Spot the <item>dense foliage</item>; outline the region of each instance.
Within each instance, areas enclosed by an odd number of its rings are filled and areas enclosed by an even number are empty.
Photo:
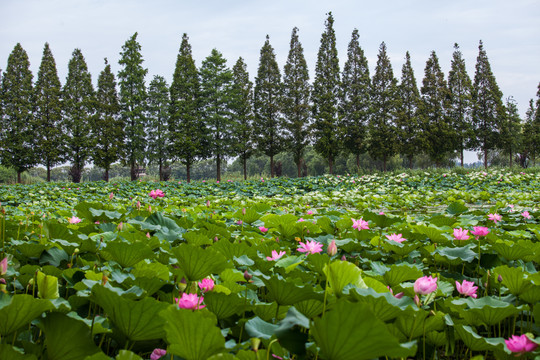
[[[478,171],[468,173],[446,172],[290,179],[281,178],[242,182],[185,182],[58,183],[0,186],[0,238],[2,246],[0,310],[0,358],[99,359],[155,358],[210,359],[322,358],[329,359],[417,358],[460,359],[474,357],[492,359],[534,358],[539,355],[540,287],[538,268],[540,261],[540,193],[540,174],[532,172]]]

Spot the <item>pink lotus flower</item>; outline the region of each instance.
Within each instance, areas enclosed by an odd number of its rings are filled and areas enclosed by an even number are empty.
[[[492,221],[496,224],[497,222],[502,220],[502,216],[496,213],[494,214],[488,214],[488,219]]]
[[[368,222],[363,220],[362,218],[357,220],[356,220],[352,218],[351,219],[353,222],[352,228],[353,226],[353,228],[358,230],[369,229]]]
[[[166,355],[166,350],[157,348],[155,349],[154,349],[150,357],[151,360],[157,360]]]
[[[531,352],[535,350],[538,346],[535,342],[531,341],[527,335],[524,334],[520,336],[512,335],[510,339],[505,340],[507,348],[517,356],[519,356],[527,352]]]
[[[514,211],[514,207],[516,207],[512,204],[509,204],[508,207],[510,208],[509,212],[513,212]]]
[[[387,235],[385,236],[389,239],[388,240],[396,242],[401,243],[407,240],[408,239],[403,238],[402,235],[403,234],[397,234],[393,233],[395,234]]]
[[[164,197],[165,195],[163,191],[159,189],[155,190],[152,190],[148,195],[154,199],[156,199],[158,197]]]
[[[209,291],[212,291],[215,285],[214,281],[212,279],[208,278],[203,278],[198,284],[199,287],[203,293],[205,293]]]
[[[415,281],[414,286],[414,292],[417,294],[426,295],[431,293],[437,290],[437,278],[433,278],[430,276],[426,276],[419,278]]]
[[[109,199],[112,200],[114,198],[114,194],[112,191],[109,195]]]
[[[265,226],[260,226],[259,229],[262,233],[266,233],[269,229],[264,227]]]
[[[82,220],[79,218],[75,216],[73,216],[67,220],[71,224],[76,224],[81,222]]]
[[[299,217],[298,222],[302,222],[306,220],[302,219],[304,218],[300,218]]]
[[[8,258],[6,257],[1,261],[0,262],[0,276],[5,274],[7,273],[8,263]]]
[[[313,211],[312,210],[308,210],[307,213],[307,215],[312,215],[313,213]]]
[[[385,215],[384,211],[380,211],[379,214],[380,215]]]
[[[329,256],[333,256],[337,254],[337,246],[335,242],[335,239],[332,239],[331,243],[329,244],[327,249],[327,253]]]
[[[455,282],[457,291],[461,294],[467,296],[474,297],[472,298],[477,298],[477,296],[476,292],[478,288],[477,286],[474,286],[474,282],[463,280],[462,284],[461,284],[457,281]]]
[[[275,261],[279,259],[284,255],[287,253],[284,251],[280,251],[279,254],[276,250],[272,250],[272,257],[268,257],[267,255],[266,259],[269,261]]]
[[[241,220],[239,220],[235,223],[238,225],[242,225],[243,223],[243,221]]]
[[[480,227],[475,227],[474,226],[473,231],[471,231],[471,234],[475,236],[477,240],[480,237],[485,236],[489,233],[489,229],[487,227],[483,227],[479,226]]]
[[[175,298],[175,300],[180,308],[193,310],[197,309],[201,309],[205,307],[205,305],[201,305],[201,304],[204,300],[203,296],[199,297],[198,298],[197,294],[191,294],[183,293],[181,299]]]
[[[531,216],[528,211],[524,211],[524,212],[520,214],[526,219],[531,219]]]
[[[468,234],[468,230],[460,228],[456,228],[454,229],[453,230],[453,235],[455,240],[467,240],[471,237]]]
[[[300,252],[302,252],[310,254],[320,253],[322,250],[322,243],[317,242],[313,240],[314,241],[308,241],[305,242],[307,243],[299,242],[300,246],[297,250]]]

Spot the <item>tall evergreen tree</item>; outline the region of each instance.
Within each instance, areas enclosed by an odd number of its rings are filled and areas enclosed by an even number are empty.
[[[359,44],[359,37],[358,30],[354,28],[351,40],[348,46],[348,58],[345,64],[342,76],[341,91],[341,102],[340,107],[342,139],[345,147],[348,151],[356,156],[356,165],[358,169],[360,165],[360,156],[366,149],[367,126],[368,126],[370,114],[370,102],[371,82],[367,59]]]
[[[318,52],[312,96],[313,132],[315,142],[314,147],[317,152],[328,160],[330,174],[333,174],[333,163],[341,148],[340,132],[336,131],[338,128],[338,103],[340,91],[340,74],[338,54],[336,47],[336,41],[335,32],[333,28],[334,19],[330,11],[325,22],[325,30],[321,36],[320,47]]]
[[[95,113],[92,122],[92,150],[91,155],[94,165],[105,170],[103,180],[109,181],[109,172],[112,164],[120,159],[120,155],[123,150],[124,133],[123,122],[119,116],[120,108],[115,77],[111,71],[111,67],[105,58],[105,67],[98,77],[98,86],[96,94]]]
[[[301,169],[302,161],[305,149],[309,142],[308,130],[310,118],[310,97],[311,87],[309,83],[309,76],[307,64],[304,56],[303,49],[298,37],[298,28],[295,27],[292,32],[288,57],[284,68],[283,89],[283,96],[282,101],[283,107],[284,121],[286,132],[286,148],[292,152],[294,162],[297,166],[298,177],[301,177]]]
[[[492,72],[490,64],[481,40],[479,46],[479,54],[477,58],[472,97],[473,101],[473,106],[472,119],[474,135],[473,145],[475,149],[482,150],[484,157],[484,165],[486,169],[488,165],[488,152],[493,149],[500,146],[501,141],[500,132],[500,123],[504,116],[504,109],[502,101],[502,93],[497,85],[495,77]]]
[[[451,100],[449,105],[448,112],[452,126],[457,134],[456,139],[455,150],[459,151],[461,165],[463,168],[464,158],[464,150],[469,147],[466,146],[471,136],[472,89],[472,82],[467,72],[464,59],[457,43],[454,46],[454,51],[451,63],[451,69],[448,78],[448,87],[450,92]]]
[[[156,75],[150,83],[148,91],[148,121],[146,131],[148,138],[147,157],[150,163],[158,163],[160,181],[168,180],[170,171],[168,166],[169,152],[169,140],[170,138],[168,130],[169,107],[170,101],[169,92],[169,88],[163,76]]]
[[[231,107],[233,100],[233,73],[226,65],[226,60],[219,51],[213,49],[210,54],[202,63],[200,71],[202,98],[202,116],[208,132],[210,141],[208,148],[209,154],[215,156],[216,160],[216,167],[217,171],[216,176],[217,181],[221,181],[221,168],[222,160],[227,156],[233,154],[234,144],[234,133]]]
[[[533,166],[536,164],[536,157],[540,150],[540,82],[538,88],[536,104],[531,98],[526,115],[525,122],[523,126],[523,142],[522,147],[525,154],[524,155],[532,160]]]
[[[397,81],[394,77],[391,63],[386,51],[386,46],[384,42],[380,45],[377,63],[372,81],[372,116],[369,125],[370,140],[368,146],[368,150],[372,158],[383,160],[383,171],[386,171],[386,166],[388,159],[392,157],[397,151],[397,135],[396,122],[397,110],[399,107],[399,101]]]
[[[281,111],[281,76],[278,65],[276,61],[273,47],[270,44],[269,37],[267,34],[265,43],[261,49],[259,65],[257,75],[255,79],[254,100],[254,109],[255,113],[254,126],[254,132],[256,137],[257,149],[270,158],[271,177],[274,177],[274,156],[278,154],[282,149],[283,145],[283,135]]]
[[[244,180],[247,180],[247,160],[252,155],[254,147],[253,138],[254,138],[253,129],[253,84],[249,79],[249,75],[247,71],[247,66],[241,56],[237,61],[233,68],[233,99],[232,108],[234,125],[235,149],[236,153],[240,155],[243,168]]]
[[[148,70],[142,67],[143,60],[141,52],[141,47],[137,40],[137,32],[131,38],[127,40],[123,46],[120,54],[121,58],[119,62],[122,68],[118,74],[120,93],[120,109],[121,118],[124,124],[125,140],[124,162],[130,166],[131,172],[131,181],[138,179],[137,167],[144,164],[146,152],[146,140],[144,131],[146,120],[145,114],[146,110],[146,96],[145,77]]]
[[[511,97],[507,97],[504,118],[501,128],[501,144],[504,152],[509,155],[509,166],[512,167],[513,163],[513,156],[516,152],[522,140],[521,137],[521,120],[516,101]]]
[[[33,87],[32,82],[33,76],[30,70],[30,64],[26,52],[18,42],[9,56],[6,70],[3,75],[0,96],[2,103],[3,115],[0,119],[1,123],[0,142],[0,157],[3,165],[14,168],[17,173],[17,180],[20,184],[22,172],[34,166],[37,161],[36,155],[34,150],[35,140],[33,110]]]
[[[433,50],[430,56],[426,63],[423,85],[421,89],[422,97],[422,105],[421,110],[425,142],[425,149],[430,158],[439,166],[453,152],[456,135],[449,120],[447,113],[447,109],[449,105],[450,95],[443,73],[440,67],[436,53]]]
[[[83,55],[80,49],[75,49],[72,54],[72,57],[68,65],[68,75],[62,92],[63,104],[63,118],[64,126],[67,132],[67,155],[66,159],[72,162],[70,173],[73,182],[77,183],[81,181],[81,175],[84,167],[90,155],[92,143],[92,139],[88,136],[91,131],[91,119],[94,113],[94,91],[89,71]]]
[[[419,115],[420,96],[412,66],[409,52],[407,50],[405,59],[405,63],[402,68],[402,72],[401,81],[398,90],[400,101],[396,119],[396,124],[399,152],[408,159],[409,168],[413,168],[413,157],[418,154],[422,148],[421,123]]]
[[[204,123],[200,117],[200,85],[198,73],[192,55],[192,51],[187,34],[183,34],[181,45],[177,57],[176,65],[170,90],[170,104],[169,108],[170,114],[169,118],[170,152],[171,156],[186,166],[187,176],[187,182],[190,183],[191,173],[191,167],[198,158],[204,157],[205,148],[207,143]]]
[[[44,47],[43,55],[35,87],[35,110],[36,130],[35,134],[36,138],[36,151],[39,161],[47,168],[47,181],[51,180],[51,168],[63,161],[65,154],[65,133],[62,122],[61,96],[62,92],[60,81],[57,73],[56,62],[47,42]]]

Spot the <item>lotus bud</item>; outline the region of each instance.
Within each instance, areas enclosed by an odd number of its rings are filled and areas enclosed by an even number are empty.
[[[419,308],[421,305],[420,299],[418,295],[415,295],[414,300],[415,303]]]
[[[151,237],[151,236],[148,231],[146,234],[146,236],[149,240]]]
[[[333,256],[337,254],[337,246],[335,242],[335,238],[334,240],[333,238],[330,244],[327,249],[327,252],[329,256]]]
[[[245,270],[244,275],[244,279],[248,282],[254,277],[250,274],[249,274],[247,270]]]
[[[499,283],[502,283],[503,279],[501,275],[499,273],[497,280]]]
[[[80,249],[79,248],[75,248],[74,250],[74,254],[78,254],[80,251]]]
[[[346,261],[346,257],[344,254],[341,258],[341,261]]]
[[[211,201],[207,200],[206,205],[208,207],[210,207],[210,202]]]
[[[114,194],[112,191],[109,195],[109,199],[112,200],[114,198]]]
[[[246,215],[246,208],[243,208],[242,210],[242,214],[245,215]]]
[[[1,261],[0,262],[0,275],[3,275],[7,273],[8,263],[8,258],[6,257]]]
[[[137,201],[136,207],[138,211],[139,209],[139,212],[141,208],[141,204],[140,201]]]
[[[123,227],[123,223],[121,222],[120,222],[117,227],[119,231],[122,231]]]
[[[261,342],[262,341],[258,338],[251,338],[251,346],[253,351],[258,351],[259,346]]]
[[[108,281],[108,277],[105,275],[103,275],[102,278],[102,285],[104,286]]]
[[[214,242],[217,242],[218,241],[218,237],[217,236],[214,238]]]
[[[187,285],[185,278],[181,278],[183,279],[178,283],[178,287],[181,292],[182,292],[186,289]]]
[[[148,207],[148,212],[152,212],[152,209],[150,204]]]

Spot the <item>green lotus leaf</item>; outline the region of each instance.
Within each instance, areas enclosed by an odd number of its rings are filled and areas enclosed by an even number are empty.
[[[118,354],[115,359],[116,360],[142,360],[142,358],[136,354],[128,350],[120,350]]]
[[[112,291],[100,285],[97,285],[92,287],[92,295],[95,299],[96,303],[101,306],[107,315],[124,336],[130,340],[135,341],[160,339],[164,337],[163,329],[164,321],[157,314],[171,305],[166,303],[160,302],[152,298],[146,298],[137,301],[126,299]]]
[[[38,297],[42,299],[56,299],[59,297],[58,284],[58,278],[54,276],[50,275],[45,275],[42,271],[38,271],[36,278],[38,289]]]
[[[161,318],[165,321],[164,329],[169,346],[168,349],[170,353],[181,357],[187,360],[205,360],[212,356],[225,350],[225,340],[220,330],[215,324],[215,320],[208,316],[209,312],[201,310],[193,311],[171,306],[160,313]]]
[[[518,314],[526,308],[525,306],[516,307],[509,303],[489,297],[483,297],[478,299],[470,298],[458,299],[451,301],[452,304],[458,306],[453,309],[458,309],[460,315],[471,325],[494,325],[498,324],[507,317],[513,316]],[[462,305],[466,305],[466,308],[462,308]]]
[[[312,299],[308,300],[306,300],[298,302],[294,305],[295,308],[305,316],[310,319],[312,319],[321,314],[323,310],[323,302],[318,300]]]
[[[224,270],[228,266],[226,258],[220,253],[211,248],[203,249],[202,248],[186,244],[182,244],[172,250],[172,252],[178,261],[179,265],[186,275],[187,280],[192,281],[198,281],[212,274],[217,274]]]
[[[302,255],[297,255],[299,256],[286,256],[280,259],[276,262],[275,266],[278,267],[284,268],[287,273],[295,269],[298,265],[302,264],[306,257]]]
[[[508,260],[519,260],[524,258],[529,255],[531,251],[529,248],[523,247],[516,243],[510,242],[498,241],[494,244],[492,244],[492,249],[496,251],[500,255]]]
[[[45,346],[47,354],[47,358],[53,360],[80,360],[84,359],[88,356],[101,352],[92,339],[91,331],[89,326],[83,322],[60,313],[51,313],[41,320],[42,328],[45,335]]]
[[[39,258],[43,252],[49,247],[43,244],[25,241],[17,240],[12,240],[11,245],[19,252],[25,256],[31,258]]]
[[[280,279],[274,276],[268,279],[262,279],[268,292],[270,300],[275,301],[280,305],[293,305],[300,301],[311,299],[317,299],[322,300],[322,294],[314,292],[313,287],[307,285],[305,286],[299,286],[284,279]]]
[[[103,222],[101,221],[106,221],[108,220],[109,222],[113,220],[119,219],[123,216],[120,212],[116,211],[111,211],[100,209],[89,208],[89,212],[91,213],[93,222],[98,221]]]
[[[433,313],[423,310],[412,312],[405,313],[397,317],[394,324],[406,338],[414,339],[422,336],[426,332],[443,330],[445,326],[444,313],[440,312]]]
[[[376,318],[365,304],[355,304],[344,301],[340,301],[321,318],[316,318],[310,330],[322,354],[329,360],[357,360],[370,359],[385,356],[394,358],[414,356],[416,352],[416,343],[400,344],[397,338],[390,333],[384,322]]]
[[[362,270],[352,263],[345,261],[334,261],[325,267],[325,273],[328,278],[329,285],[333,292],[339,296],[343,293],[343,289],[350,284],[359,288],[367,288],[367,287],[362,278]]]
[[[457,202],[454,202],[447,207],[446,212],[452,215],[458,215],[464,213],[468,211],[468,208],[462,204]]]
[[[240,208],[234,215],[234,217],[238,219],[242,220],[243,223],[251,224],[260,219],[262,215],[253,208],[246,208],[245,214],[242,214],[242,210]]]
[[[479,335],[474,331],[472,327],[464,325],[456,324],[454,327],[457,337],[463,341],[467,347],[473,351],[492,351],[499,350],[504,351],[505,343],[503,338],[485,338]]]
[[[24,354],[13,348],[11,345],[7,344],[0,344],[0,359],[19,360],[37,360],[36,356],[32,354]]]
[[[232,294],[228,295],[221,293],[209,292],[204,295],[204,302],[206,305],[207,309],[216,315],[218,319],[224,319],[236,314],[240,313],[247,310],[251,307],[248,302],[241,298],[236,294]]]
[[[350,292],[351,300],[360,303],[366,304],[371,310],[376,317],[385,322],[407,313],[413,313],[419,311],[418,307],[415,305],[414,300],[408,297],[404,297],[400,299],[395,298],[391,293],[387,292],[383,293],[379,293],[372,289],[356,289]]]
[[[274,334],[279,327],[278,325],[267,322],[258,317],[254,317],[246,322],[245,327],[246,332],[252,337],[264,339],[270,339]]]
[[[308,339],[308,335],[306,331],[304,331],[310,327],[309,319],[293,307],[291,307],[284,318],[278,323],[279,327],[276,329],[275,334],[281,346],[287,349],[294,354],[302,356],[306,354],[306,343]]]
[[[532,286],[532,282],[527,278],[527,274],[520,268],[513,268],[503,265],[493,269],[494,278],[497,278],[499,274],[502,278],[502,284],[507,287],[510,292],[514,295],[519,296],[526,291]]]
[[[374,223],[377,227],[379,227],[383,229],[389,227],[393,224],[403,220],[399,217],[395,217],[391,215],[382,215],[374,213],[369,211],[365,211],[362,216],[363,220]]]
[[[470,249],[475,246],[472,242],[466,245],[459,247],[438,247],[433,253],[434,258],[436,262],[440,262],[452,265],[458,265],[464,262],[471,262],[478,257],[477,253]]]
[[[104,257],[109,260],[113,260],[125,268],[133,266],[142,260],[154,258],[154,253],[147,244],[142,242],[128,243],[118,240],[108,242],[106,248],[102,252]]]
[[[213,244],[213,239],[209,238],[205,231],[199,231],[189,231],[185,233],[181,236],[186,240],[188,244],[196,246],[209,245]]]
[[[132,219],[127,222],[131,224],[139,224],[142,231],[151,231],[155,232],[155,236],[162,240],[166,240],[170,242],[177,240],[182,238],[182,235],[185,231],[185,229],[181,228],[174,220],[165,216],[160,212],[154,212],[147,218],[143,221]]]
[[[22,294],[17,294],[10,297],[6,294],[0,293],[0,335],[3,337],[15,331],[29,323],[44,312],[54,309],[54,305],[48,300],[36,299],[30,295]]]
[[[383,278],[386,284],[392,288],[401,283],[405,281],[415,280],[423,276],[423,272],[416,266],[411,264],[403,263],[398,265],[396,264],[392,265],[389,270],[384,273]]]
[[[425,226],[427,225],[417,225],[412,228],[422,234],[428,237],[432,242],[437,243],[443,243],[447,242],[452,239],[446,235],[446,230],[440,228],[433,225]]]

